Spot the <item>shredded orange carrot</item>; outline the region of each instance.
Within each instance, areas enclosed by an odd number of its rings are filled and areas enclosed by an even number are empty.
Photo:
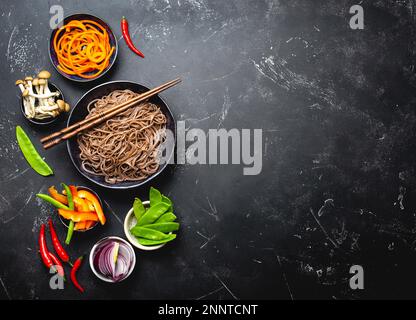
[[[115,48],[110,45],[110,39],[107,30],[96,22],[91,20],[73,20],[60,28],[56,33],[53,40],[53,44],[58,60],[58,68],[67,74],[74,75],[87,79],[95,78],[99,75],[108,67],[110,60]]]

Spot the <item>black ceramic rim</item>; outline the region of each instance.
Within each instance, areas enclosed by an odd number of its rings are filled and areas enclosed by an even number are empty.
[[[135,188],[143,185],[147,183],[156,177],[162,172],[163,172],[169,163],[172,158],[174,154],[176,143],[176,121],[168,105],[165,100],[160,97],[160,95],[156,95],[162,102],[166,108],[173,123],[173,133],[174,139],[172,147],[169,155],[165,163],[159,167],[158,171],[152,175],[143,180],[137,181],[131,185],[121,185],[116,184],[112,185],[104,183],[97,181],[92,178],[78,166],[71,151],[70,144],[70,140],[67,140],[67,150],[70,157],[71,161],[78,172],[90,181],[102,187],[112,189],[118,189],[123,190]],[[114,81],[110,81],[96,86],[88,91],[80,98],[72,109],[68,118],[67,123],[67,127],[70,126],[71,120],[73,113],[77,108],[80,102],[92,92],[98,88],[106,86],[111,84],[118,83],[128,83],[140,86],[147,90],[151,90],[148,87],[133,81],[125,80],[118,80]]]
[[[48,125],[52,124],[63,116],[63,112],[58,115],[59,116],[47,118],[43,121],[41,120],[31,119],[27,117],[24,110],[23,99],[21,96],[20,101],[21,109],[22,113],[26,120],[32,123],[33,124],[41,126]],[[60,94],[57,98],[65,101],[64,96],[61,90],[53,83],[48,81],[48,87],[50,86],[57,90]]]
[[[118,56],[118,40],[109,24],[101,18],[95,15],[88,13],[76,13],[66,16],[63,20],[63,25],[68,21],[74,20],[74,16],[84,15],[85,16],[89,16],[99,20],[107,27],[112,34],[115,41],[115,46],[114,59],[101,74],[94,78],[88,79],[74,79],[70,77],[65,73],[60,70],[54,62],[51,55],[51,49],[52,51],[51,44],[52,38],[58,28],[53,29],[51,34],[49,38],[48,49],[49,58],[51,63],[57,72],[64,77],[69,80],[82,83],[86,82],[90,82],[98,79],[105,75],[113,66]]]

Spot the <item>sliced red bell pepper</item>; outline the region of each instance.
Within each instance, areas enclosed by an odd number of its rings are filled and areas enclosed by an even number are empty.
[[[58,192],[55,187],[56,186],[52,186],[48,188],[48,191],[51,197],[61,203],[67,205],[68,203],[67,197],[66,196],[59,193]]]
[[[106,221],[106,220],[102,207],[101,207],[99,199],[93,194],[90,192],[86,190],[79,190],[78,193],[78,197],[89,200],[93,205],[95,209],[95,211],[101,224],[104,225]]]
[[[69,185],[69,187],[73,197],[76,197],[78,192],[77,188],[73,185]]]
[[[84,212],[80,213],[75,211],[62,209],[58,209],[58,213],[64,218],[68,220],[71,220],[75,222],[85,221],[87,220],[98,221],[97,213],[93,212]]]

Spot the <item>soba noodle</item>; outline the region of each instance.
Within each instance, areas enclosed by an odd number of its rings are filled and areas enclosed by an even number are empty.
[[[159,167],[159,146],[165,140],[166,118],[157,105],[146,102],[130,108],[124,112],[89,130],[78,135],[77,139],[80,150],[80,157],[83,169],[90,174],[103,176],[107,183],[114,184],[125,181],[136,181],[145,179],[156,172]],[[139,94],[126,90],[117,90],[101,98],[91,101],[88,106],[89,117],[133,98]]]

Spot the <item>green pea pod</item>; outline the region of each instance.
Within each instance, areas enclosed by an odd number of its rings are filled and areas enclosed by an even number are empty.
[[[18,144],[25,158],[31,167],[39,174],[43,176],[48,176],[53,174],[53,171],[49,165],[44,161],[36,150],[30,139],[24,131],[20,126],[16,126],[16,136]]]
[[[155,224],[167,222],[171,222],[175,221],[177,217],[172,212],[168,212],[166,213],[165,213],[153,223]]]
[[[74,210],[74,204],[73,197],[72,193],[70,189],[66,184],[62,183],[61,184],[65,191],[67,196],[69,210]]]
[[[167,238],[162,240],[153,240],[142,238],[137,238],[138,242],[142,245],[147,246],[152,246],[161,244],[169,242],[175,239],[176,238],[176,234],[169,234]]]
[[[158,189],[151,187],[149,191],[149,195],[150,205],[151,207],[162,201],[162,195]]]
[[[134,236],[152,240],[162,240],[167,238],[169,236],[161,232],[143,227],[139,226],[136,226],[130,229],[131,232]]]
[[[41,199],[47,202],[48,202],[57,208],[68,210],[70,210],[71,209],[67,206],[54,199],[48,195],[44,194],[37,194],[36,196]]]
[[[63,183],[61,184],[65,191],[67,196],[69,210],[74,210],[74,206],[73,197],[72,193],[70,189],[66,184]],[[65,241],[66,244],[69,245],[73,235],[75,225],[74,221],[70,220],[69,223],[67,235]]]
[[[148,224],[151,224],[159,218],[162,214],[166,212],[169,207],[169,205],[165,203],[161,202],[160,202],[155,205],[150,207],[144,215],[139,220],[137,225],[140,226]]]
[[[162,195],[162,202],[167,203],[169,206],[168,210],[171,211],[173,211],[173,204],[171,200],[172,199],[170,199],[164,195]]]
[[[73,235],[75,225],[74,221],[70,220],[69,224],[68,229],[67,235],[65,241],[66,244],[69,245]]]
[[[133,203],[133,208],[134,214],[138,222],[140,219],[144,214],[146,210],[142,202],[139,198],[135,198],[134,205]]]
[[[167,233],[175,231],[179,229],[179,223],[173,222],[164,222],[160,223],[156,223],[148,225],[145,225],[142,227],[158,231],[163,233]]]

